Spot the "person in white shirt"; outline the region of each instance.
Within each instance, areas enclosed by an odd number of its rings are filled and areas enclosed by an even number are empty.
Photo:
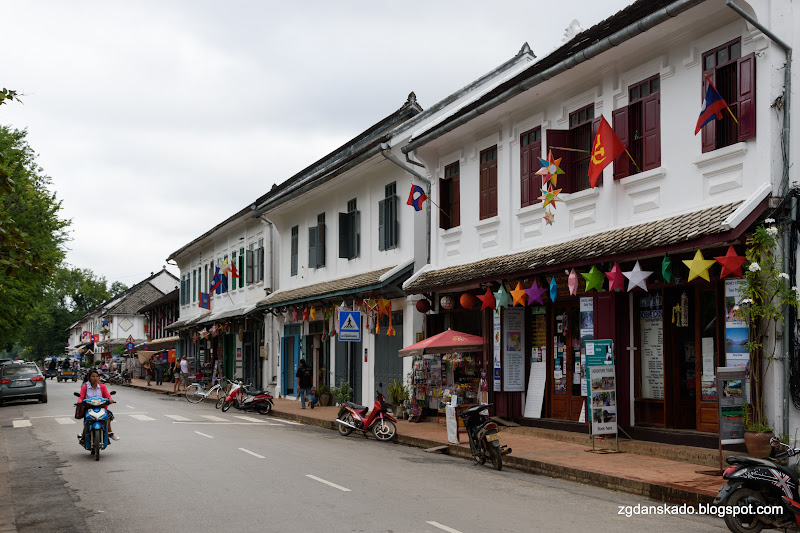
[[[189,367],[186,354],[181,359],[180,363],[181,381],[182,381],[184,392],[188,386],[189,380]]]

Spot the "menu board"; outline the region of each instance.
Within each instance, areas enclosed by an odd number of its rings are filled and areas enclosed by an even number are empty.
[[[663,399],[664,395],[663,314],[660,296],[652,297],[647,296],[640,299],[641,361],[641,397],[651,399]]]
[[[524,357],[524,347],[525,343],[524,332],[524,308],[511,308],[504,310],[503,331],[503,362],[504,384],[503,390],[507,392],[515,392],[524,391],[525,362]]]
[[[744,443],[744,430],[743,417],[745,406],[745,397],[743,387],[746,372],[744,367],[718,367],[717,372],[717,389],[719,393],[719,425],[720,441],[721,445]]]
[[[500,310],[494,310],[493,313],[493,391],[501,391],[501,356],[500,358],[501,350],[501,325]]]

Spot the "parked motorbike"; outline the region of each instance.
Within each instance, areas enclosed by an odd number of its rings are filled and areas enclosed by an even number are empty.
[[[484,464],[488,459],[496,470],[502,470],[502,456],[511,453],[512,449],[500,444],[500,435],[496,423],[490,421],[488,407],[492,404],[480,404],[466,409],[459,415],[463,420],[468,437],[472,456],[477,464]]]
[[[368,413],[369,407],[346,401],[341,406],[336,420],[338,432],[343,436],[347,436],[354,430],[361,431],[366,439],[370,430],[377,440],[385,442],[390,441],[396,437],[396,420],[390,413],[390,407],[385,401],[383,394],[376,390],[376,399],[372,410]]]
[[[241,381],[234,381],[230,390],[221,407],[222,412],[227,412],[231,407],[248,412],[254,411],[264,415],[268,414],[272,411],[273,405],[273,396],[266,391],[248,391]]]
[[[722,473],[727,482],[720,490],[714,501],[715,505],[735,506],[740,508],[749,505],[750,513],[726,513],[724,519],[726,525],[733,533],[758,533],[764,528],[790,529],[794,531],[800,531],[800,518],[797,514],[800,510],[798,494],[798,477],[794,470],[770,460],[731,456],[726,459],[730,466]],[[770,441],[773,447],[785,448],[774,454],[776,460],[800,454],[800,448],[792,448],[773,437]],[[781,508],[783,512],[776,514],[756,513],[759,506],[776,506]]]
[[[109,399],[93,397],[95,398],[85,398],[82,402],[85,407],[84,426],[83,436],[79,436],[79,442],[85,449],[90,450],[96,461],[99,461],[100,454],[100,450],[106,448],[110,442],[108,433],[108,424],[111,417],[106,407],[111,403]],[[79,392],[74,392],[74,396],[80,396]],[[113,391],[109,393],[114,396],[117,391]]]

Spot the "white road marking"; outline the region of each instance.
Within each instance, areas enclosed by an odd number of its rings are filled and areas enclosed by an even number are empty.
[[[263,420],[250,417],[237,415],[238,416],[234,416],[234,418],[247,421],[260,423],[264,422]]]
[[[227,421],[227,419],[220,417],[212,415],[201,415],[202,417],[212,421],[219,422],[223,422]]]
[[[434,521],[427,521],[426,523],[433,526],[443,530],[449,533],[461,533],[460,531],[449,527]]]
[[[320,482],[324,484],[328,485],[337,489],[345,492],[349,492],[352,490],[323,479],[309,474],[305,476],[307,477]]]
[[[131,409],[134,409],[134,407],[129,405],[127,405],[125,406]]]
[[[280,426],[280,424],[274,424],[263,422],[259,424],[255,424],[251,422],[234,422],[232,421],[218,422],[187,421],[189,422],[171,422],[174,424],[202,425],[246,425],[253,426],[251,425],[274,426]]]
[[[76,423],[74,419],[68,418],[58,418],[54,419],[60,424],[62,425],[66,425],[75,424]]]
[[[270,420],[271,420],[287,424],[298,425],[303,425],[298,422],[291,421],[285,420],[278,418],[270,418]]]
[[[194,431],[196,434],[209,438],[213,439],[214,437],[200,432],[198,431]]]
[[[155,419],[146,415],[139,414],[135,414],[133,415],[129,415],[133,418],[142,421],[154,421]]]
[[[178,415],[163,415],[166,417],[179,422],[184,422],[191,421],[191,419]]]
[[[240,450],[251,455],[261,459],[265,459],[265,457],[248,450],[244,448],[237,448]]]
[[[30,420],[14,420],[13,423],[13,427],[17,428],[24,427],[29,427],[32,425]]]

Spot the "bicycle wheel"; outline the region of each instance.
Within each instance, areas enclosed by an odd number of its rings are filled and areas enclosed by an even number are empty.
[[[223,401],[223,405],[222,405],[221,409],[223,412],[227,412],[230,408],[233,402]]]
[[[226,395],[223,391],[218,389],[218,399],[217,399],[215,407],[219,410],[223,405],[225,401],[226,397]]]
[[[201,387],[195,383],[188,386],[186,390],[185,395],[186,399],[191,403],[199,403],[204,397]]]

